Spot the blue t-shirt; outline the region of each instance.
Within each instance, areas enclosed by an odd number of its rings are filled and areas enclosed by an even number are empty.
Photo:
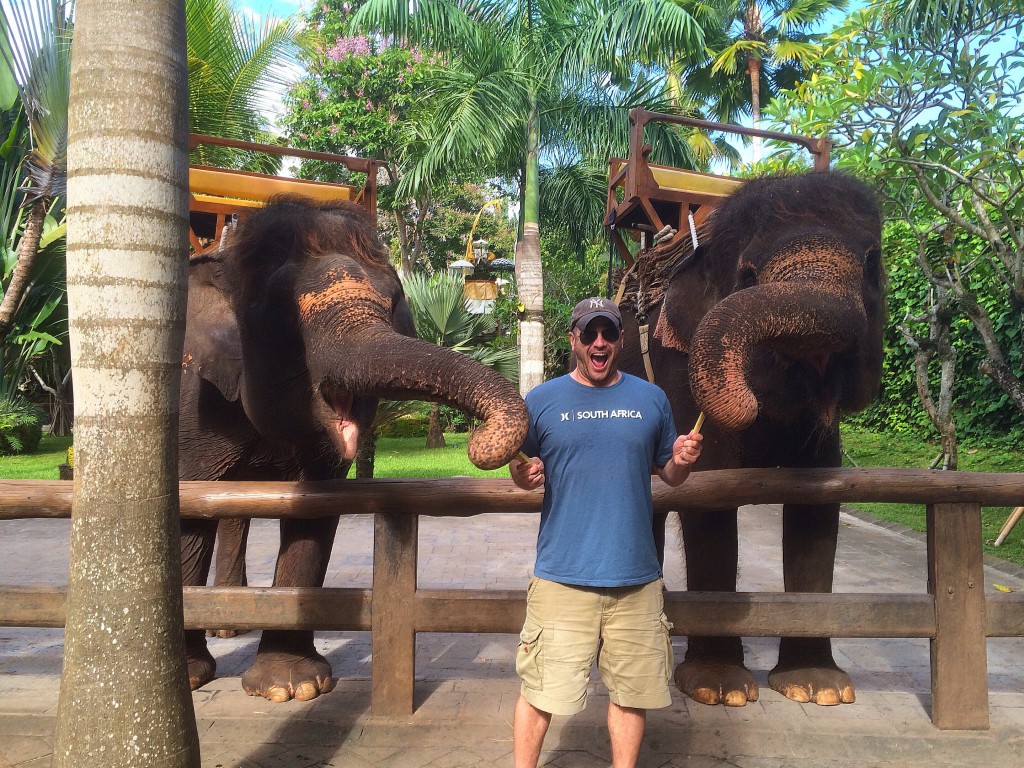
[[[661,388],[625,373],[619,381],[608,387],[588,387],[566,375],[541,384],[529,392],[525,399],[530,415],[530,428],[523,449],[529,456],[539,456],[545,464],[545,489],[534,574],[541,578],[565,584],[608,587],[646,584],[661,576],[652,530],[653,508],[651,489],[651,469],[665,465],[671,458],[676,432],[668,400]]]

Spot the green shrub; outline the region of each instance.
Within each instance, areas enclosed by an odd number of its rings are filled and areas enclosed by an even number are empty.
[[[388,421],[378,428],[378,436],[388,438],[426,437],[429,426],[429,413],[415,413]]]
[[[46,416],[44,412],[34,404],[18,399],[0,399],[0,455],[7,455],[33,452],[38,448],[42,435],[42,426]]]

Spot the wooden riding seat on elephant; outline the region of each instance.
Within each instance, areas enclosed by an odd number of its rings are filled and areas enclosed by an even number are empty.
[[[639,256],[627,286],[622,312],[626,334],[623,368],[644,377],[638,326],[650,327],[650,360],[655,382],[668,393],[680,433],[690,430],[701,410],[706,414],[702,457],[695,471],[745,467],[829,467],[841,464],[839,417],[865,408],[876,397],[882,373],[882,336],[886,315],[879,206],[870,188],[846,174],[824,172],[750,180],[713,211],[698,231],[695,249],[689,232],[681,232]],[[783,572],[786,591],[831,592],[838,530],[839,505],[786,505],[783,510]],[[697,701],[739,706],[758,698],[758,682],[744,665],[741,637],[689,637],[685,658],[674,675],[679,688]],[[698,591],[736,591],[738,554],[736,510],[700,511],[680,511],[686,562],[687,589]],[[768,676],[770,687],[797,701],[835,704],[854,701],[854,685],[833,659],[830,639],[782,637],[777,665]],[[658,516],[655,533],[663,554],[665,516]]]
[[[399,280],[366,209],[350,202],[319,202],[284,195],[246,216],[226,248],[192,258],[181,392],[179,477],[183,480],[318,480],[344,477],[355,454],[359,433],[372,425],[378,398],[440,401],[461,409],[484,422],[469,441],[469,458],[479,467],[493,469],[508,463],[526,437],[526,408],[513,384],[465,355],[415,339],[412,317]],[[262,636],[255,664],[242,677],[246,691],[276,701],[313,698],[333,687],[330,664],[314,649],[312,631],[265,631]],[[280,548],[274,578],[274,586],[322,587],[338,518],[282,519]],[[182,520],[183,582],[187,585],[206,584],[217,530],[216,520]],[[185,632],[190,680],[193,690],[213,678],[216,668],[202,629]]]

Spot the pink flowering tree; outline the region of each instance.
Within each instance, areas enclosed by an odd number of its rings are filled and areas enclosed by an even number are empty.
[[[306,19],[318,32],[321,44],[304,62],[307,75],[289,92],[283,124],[293,146],[380,159],[384,164],[387,177],[379,199],[382,236],[391,240],[407,274],[419,268],[430,273],[444,269],[452,254],[462,251],[476,211],[496,194],[481,171],[451,169],[450,173],[414,188],[400,184],[416,152],[422,151],[423,125],[432,122],[431,103],[423,97],[433,70],[444,65],[436,55],[413,46],[403,47],[386,38],[348,33],[352,5],[338,0],[324,0],[309,11]],[[485,217],[475,233],[490,240],[492,248],[511,258],[514,245],[514,230],[493,217]],[[333,164],[306,161],[300,170],[303,176],[328,181],[342,181],[346,171]]]

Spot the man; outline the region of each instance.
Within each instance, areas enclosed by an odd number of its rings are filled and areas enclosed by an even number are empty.
[[[682,484],[701,451],[701,435],[677,436],[668,399],[660,388],[618,370],[617,361],[622,349],[621,316],[614,302],[598,297],[581,300],[573,310],[568,336],[577,367],[573,372],[535,387],[526,397],[531,425],[523,451],[534,459],[510,463],[512,480],[522,489],[545,488],[534,575],[528,590],[527,615],[517,651],[516,669],[523,681],[514,716],[514,768],[536,768],[551,714],[570,715],[585,709],[591,664],[598,655],[600,675],[609,692],[608,724],[614,768],[630,768],[636,764],[648,709],[671,705],[668,681],[673,665],[669,626],[663,611],[663,585],[652,529],[653,506],[650,481],[652,469],[670,486]]]

